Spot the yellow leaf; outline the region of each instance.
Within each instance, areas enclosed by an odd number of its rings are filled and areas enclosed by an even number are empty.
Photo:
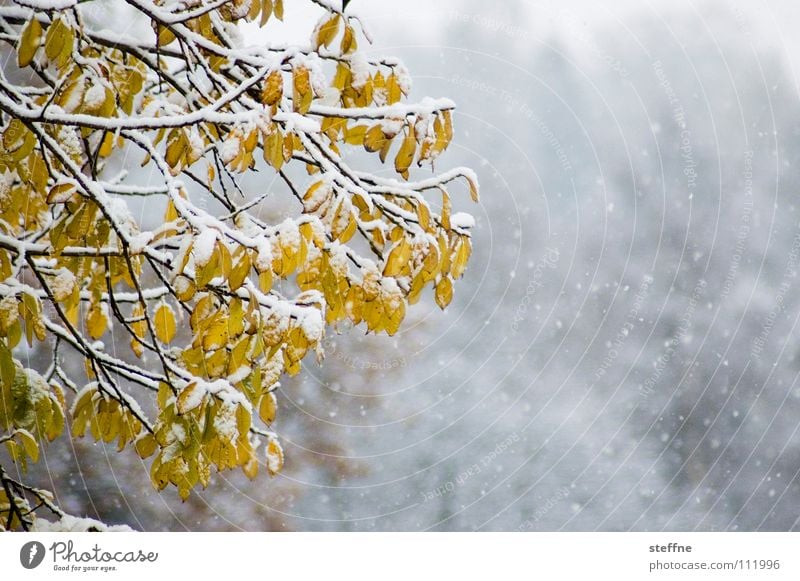
[[[200,389],[197,382],[190,382],[178,395],[175,404],[175,408],[178,414],[184,414],[199,406],[202,403],[204,394],[200,393],[198,398],[198,389]]]
[[[59,17],[49,27],[46,35],[45,44],[45,51],[48,58],[52,61],[56,59],[60,54],[65,44],[67,28]]]
[[[440,281],[436,286],[435,293],[435,299],[437,304],[441,309],[445,309],[451,301],[453,296],[453,290],[452,283],[449,277],[443,276]]]
[[[273,4],[272,0],[262,0],[261,14],[260,25],[262,27],[265,25],[272,14],[273,10]]]
[[[444,188],[440,188],[442,193],[442,208],[440,217],[442,226],[445,230],[449,231],[451,228],[450,218],[451,210],[451,204],[449,195]]]
[[[274,476],[282,469],[284,462],[284,456],[283,451],[279,443],[274,439],[270,439],[266,450],[267,468],[270,475]]]
[[[242,470],[249,480],[253,480],[257,476],[258,470],[258,463],[257,459],[255,455],[251,453],[250,457],[248,459],[242,467]]]
[[[154,322],[156,334],[159,340],[165,343],[170,343],[174,338],[176,331],[176,323],[174,314],[172,309],[167,303],[161,303],[155,313]]]
[[[265,424],[270,424],[275,420],[277,407],[277,401],[273,392],[269,392],[262,395],[259,405],[259,416]]]
[[[160,47],[166,46],[175,40],[176,38],[175,34],[168,28],[163,26],[158,26],[158,32],[157,45]]]
[[[281,99],[283,92],[283,84],[282,75],[279,70],[274,70],[266,78],[262,92],[261,98],[263,103],[270,106],[277,104]]]
[[[356,50],[357,46],[354,33],[352,27],[346,24],[343,36],[340,47],[341,53],[344,55],[350,54]]]
[[[403,142],[399,150],[395,159],[395,168],[397,173],[401,174],[404,178],[408,178],[408,170],[412,162],[417,145],[413,128],[409,128],[408,133]]]
[[[298,66],[293,69],[293,103],[294,111],[302,114],[306,113],[309,109],[312,101],[313,95],[310,78],[310,72],[305,66]]]
[[[145,336],[147,330],[147,326],[144,320],[144,311],[141,304],[137,303],[132,309],[132,318],[136,320],[130,325],[136,337],[141,338]]]
[[[316,37],[316,48],[318,49],[322,46],[329,47],[338,32],[340,21],[340,15],[336,12],[326,21],[319,26]]]
[[[262,144],[265,161],[279,171],[283,165],[284,161],[283,142],[283,136],[279,129],[276,128],[266,136],[263,145]]]
[[[392,104],[396,103],[401,100],[402,95],[402,91],[396,75],[392,73],[387,80],[386,86],[387,100],[388,104]]]
[[[176,170],[184,156],[189,146],[188,140],[186,138],[183,131],[179,130],[173,130],[170,134],[164,160],[171,168],[173,175],[178,174]]]
[[[349,127],[345,129],[345,141],[347,144],[360,146],[364,145],[367,127],[366,125],[354,125],[356,126]]]
[[[37,441],[30,432],[24,429],[17,429],[15,435],[21,442],[25,452],[34,462],[37,462],[39,457],[39,447]]]
[[[251,345],[251,336],[245,334],[242,338],[231,351],[228,367],[228,375],[232,375],[241,369]],[[235,334],[241,334],[241,331]]]
[[[168,199],[164,220],[167,223],[172,222],[178,219],[178,213],[174,203],[172,199]]]
[[[135,440],[134,446],[136,451],[140,458],[145,459],[152,455],[155,451],[157,447],[157,443],[153,435],[149,433],[145,433]]]
[[[132,338],[130,344],[131,348],[134,353],[137,357],[141,357],[144,351],[143,345],[140,341],[135,338]]]
[[[352,238],[357,230],[357,223],[355,218],[351,214],[349,221],[347,225],[342,231],[337,238],[340,243],[345,244]]]
[[[115,138],[113,133],[107,131],[104,136],[100,147],[98,151],[99,156],[105,158],[109,157],[113,151],[113,147]],[[113,97],[111,101],[105,101],[113,103]],[[106,115],[100,115],[103,116],[108,116]]]
[[[75,36],[74,31],[70,28],[65,26],[64,41],[61,47],[61,49],[56,60],[58,67],[63,69],[68,62],[71,56],[74,44]]]
[[[54,400],[53,399],[51,406],[52,413],[48,422],[45,428],[45,436],[48,441],[52,441],[62,433],[64,424],[64,412],[61,404]],[[60,397],[63,401],[63,394],[57,386],[53,386],[57,394],[60,394]]]
[[[204,336],[202,341],[203,347],[207,352],[224,346],[228,340],[228,326],[227,321],[223,318],[219,318],[209,327]]]
[[[244,330],[244,312],[242,300],[238,298],[235,298],[231,300],[228,311],[227,320],[229,337],[235,338],[240,336]]]
[[[273,280],[272,269],[267,269],[260,273],[259,274],[259,288],[262,293],[269,293],[272,287]]]
[[[17,51],[17,61],[20,68],[27,67],[33,60],[41,42],[42,28],[38,20],[33,16],[30,21],[25,26],[21,33]]]
[[[64,203],[68,201],[76,190],[76,186],[71,183],[61,183],[52,187],[49,192],[46,200],[48,204]]]
[[[448,144],[452,141],[453,133],[452,114],[450,110],[445,110],[442,115],[444,120],[444,136],[446,144]]]
[[[261,9],[260,3],[254,0],[251,4],[250,9],[247,16],[248,20],[254,20],[258,15]]]
[[[241,287],[250,272],[251,266],[251,261],[249,255],[245,250],[241,252],[237,252],[240,256],[235,261],[231,269],[228,281],[229,286],[231,290],[236,290]]]
[[[399,275],[404,269],[408,267],[409,261],[411,257],[411,247],[406,238],[404,237],[399,244],[394,246],[387,257],[383,273],[386,276],[394,277]]]
[[[363,142],[365,149],[370,152],[380,151],[383,148],[387,141],[386,137],[383,132],[382,127],[378,124],[368,129],[365,134]]]
[[[86,322],[88,332],[93,339],[99,339],[104,334],[108,324],[108,320],[103,309],[101,308],[99,304],[95,304],[90,309]]]
[[[472,177],[468,176],[466,178],[468,182],[470,191],[470,195],[473,202],[477,203],[479,200],[479,192],[478,194],[479,187],[476,181]]]
[[[430,227],[431,223],[430,214],[429,208],[425,202],[420,202],[417,207],[417,212],[420,226],[426,231],[430,233]]]
[[[471,245],[469,239],[464,237],[459,245],[454,258],[451,271],[453,278],[459,278],[462,276],[467,264],[471,251]]]

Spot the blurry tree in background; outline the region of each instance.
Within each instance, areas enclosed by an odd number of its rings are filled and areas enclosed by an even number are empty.
[[[477,179],[466,167],[417,178],[414,167],[430,165],[452,140],[452,102],[444,99],[405,103],[411,80],[398,60],[367,58],[357,47],[368,40],[359,19],[330,1],[312,0],[322,14],[306,46],[245,45],[238,24],[263,26],[283,16],[283,0],[223,0],[211,3],[129,0],[127,19],[149,26],[149,35],[116,33],[93,24],[95,4],[70,0],[27,0],[0,8],[1,39],[13,48],[0,76],[0,429],[11,463],[0,457],[0,528],[105,528],[101,522],[67,516],[50,492],[25,483],[26,463],[39,460],[41,443],[62,436],[66,417],[73,433],[151,457],[151,482],[159,490],[173,484],[185,500],[196,485],[207,486],[212,472],[239,468],[252,479],[262,465],[273,475],[283,466],[283,451],[271,426],[276,416],[278,378],[296,374],[309,350],[322,357],[324,329],[345,323],[392,336],[426,287],[432,288],[438,306],[446,308],[471,253],[469,214],[452,212],[448,184],[461,179],[477,201]],[[261,209],[281,197],[294,200],[293,212],[281,221],[265,221]],[[393,168],[396,177],[362,171],[372,152]],[[269,169],[279,185],[245,187],[244,176]],[[156,228],[144,228],[131,209],[144,200],[147,216],[164,215]],[[36,517],[38,509],[49,510],[56,522]]]

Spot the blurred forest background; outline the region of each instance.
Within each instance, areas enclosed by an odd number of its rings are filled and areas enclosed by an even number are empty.
[[[286,468],[274,479],[215,476],[209,489],[181,503],[175,491],[152,491],[145,464],[133,455],[83,441],[50,445],[32,480],[55,489],[67,511],[145,530],[787,530],[800,528],[800,397],[798,345],[800,242],[800,106],[792,58],[800,52],[781,35],[800,24],[800,15],[787,2],[699,1],[614,3],[614,12],[593,2],[394,2],[355,0],[351,4],[373,26],[374,53],[401,56],[415,81],[412,97],[447,96],[457,101],[456,139],[438,169],[463,164],[477,169],[482,184],[481,205],[470,207],[466,192],[454,192],[459,206],[476,216],[473,259],[449,309],[442,314],[429,296],[411,311],[405,327],[395,338],[365,336],[357,330],[328,335],[323,366],[309,362],[300,376],[282,381],[277,429],[287,454]],[[289,29],[273,33],[304,41],[316,22],[313,10],[304,18],[287,2]],[[100,21],[125,23],[125,8],[112,3],[93,14]],[[268,187],[271,177],[246,183],[251,191]],[[145,224],[159,213],[139,208]]]

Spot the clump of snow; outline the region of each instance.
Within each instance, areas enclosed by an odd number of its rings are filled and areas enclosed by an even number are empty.
[[[450,223],[452,227],[463,230],[467,230],[473,228],[475,225],[475,220],[473,216],[467,213],[463,212],[458,212],[450,215]]]
[[[212,228],[205,228],[194,240],[193,251],[195,266],[202,267],[209,263],[213,254],[217,240],[218,234],[216,230]]]
[[[239,433],[236,416],[236,406],[223,401],[214,417],[213,424],[215,430],[219,438],[233,442],[239,437]]]
[[[291,132],[298,131],[302,133],[319,133],[321,130],[321,126],[318,120],[293,112],[288,112],[282,111],[275,114],[273,120],[283,123],[286,131]]]
[[[292,218],[288,218],[279,225],[279,241],[281,248],[288,250],[292,252],[296,252],[300,249],[301,237],[297,223]]]
[[[313,53],[304,57],[304,65],[309,69],[311,86],[315,94],[320,94],[325,90],[328,85],[328,80],[325,74],[322,60],[320,58],[317,54]]]
[[[248,13],[250,9],[252,0],[244,0],[238,3],[234,2],[229,4],[231,15],[233,20],[237,20],[245,17]]]
[[[227,377],[227,381],[233,384],[239,383],[248,377],[252,371],[251,367],[247,365],[244,365]]]
[[[70,270],[66,268],[62,268],[57,276],[51,280],[50,288],[57,301],[63,301],[73,293],[76,283],[76,278]]]
[[[270,241],[266,237],[262,237],[257,240],[257,254],[255,264],[256,268],[261,272],[267,271],[271,268],[273,257],[272,249]]]
[[[179,277],[174,281],[174,286],[178,294],[182,295],[188,292],[190,288],[190,280],[186,277]]]
[[[170,430],[170,435],[169,440],[179,442],[183,444],[187,443],[187,436],[185,428],[181,424],[177,423],[172,423]]]
[[[386,118],[381,122],[383,131],[386,136],[391,137],[396,135],[400,133],[405,125],[405,117],[395,117],[393,118]]]
[[[68,98],[61,105],[66,113],[71,113],[77,110],[82,104],[85,91],[85,79],[81,79],[81,81],[76,83],[74,89],[68,93]],[[53,113],[56,111],[51,107],[49,112]]]
[[[139,233],[139,227],[130,211],[128,204],[123,199],[115,198],[108,198],[105,206],[111,220],[119,227],[122,232],[131,236],[135,235]]]
[[[220,156],[223,162],[227,164],[237,157],[242,145],[240,138],[236,135],[232,134],[219,145]]]
[[[182,392],[180,411],[183,413],[193,410],[201,405],[207,393],[202,387],[195,386],[185,388]],[[179,440],[183,441],[181,437]]]
[[[376,87],[373,91],[373,98],[375,105],[379,106],[383,106],[388,104],[388,93],[386,89],[382,87]]]
[[[106,98],[106,94],[105,87],[97,81],[91,85],[91,87],[85,92],[83,101],[85,106],[92,110],[102,106]]]
[[[330,86],[324,88],[320,93],[320,97],[318,100],[319,104],[330,106],[337,106],[340,102],[341,96],[341,92],[337,88]]]
[[[154,236],[153,232],[144,232],[137,235],[133,236],[129,239],[129,249],[132,254],[141,254],[144,250],[147,245],[152,241]]]
[[[241,405],[250,411],[251,407],[250,402],[247,400],[243,393],[233,387],[228,381],[222,379],[218,379],[210,382],[200,380],[200,387],[204,388],[209,393],[213,395],[222,401],[231,405]]]
[[[82,144],[75,127],[62,125],[59,130],[58,138],[59,142],[65,153],[74,158],[80,157],[82,154]]]
[[[324,331],[324,322],[322,318],[321,312],[315,309],[305,309],[305,311],[299,322],[301,330],[309,342],[316,343],[321,339]]]
[[[388,294],[395,294],[401,292],[398,286],[396,279],[392,277],[382,277],[380,282],[382,291]]]
[[[333,272],[338,276],[344,276],[348,271],[348,261],[346,251],[343,245],[342,245],[337,241],[335,241],[329,245],[329,264]]]
[[[329,210],[329,200],[331,196],[332,189],[329,182],[329,178],[327,176],[323,178],[323,183],[314,189],[310,196],[303,200],[303,204],[306,212],[316,212],[324,216]]]
[[[350,66],[352,74],[352,87],[360,90],[370,78],[371,68],[365,56],[359,52],[356,52],[350,59]]]

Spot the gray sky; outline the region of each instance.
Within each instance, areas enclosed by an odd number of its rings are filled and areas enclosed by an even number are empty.
[[[615,34],[637,38],[637,30],[643,20],[660,20],[675,14],[703,21],[706,15],[725,11],[734,17],[742,34],[742,41],[758,49],[770,47],[779,49],[794,72],[793,79],[800,93],[800,35],[796,34],[800,21],[800,7],[797,0],[620,0],[601,2],[594,0],[526,0],[518,2],[495,3],[472,0],[407,0],[396,2],[385,0],[352,0],[351,7],[362,16],[374,38],[376,47],[390,49],[393,43],[405,45],[436,43],[440,33],[462,21],[469,21],[480,26],[486,33],[485,37],[471,40],[472,48],[491,47],[494,35],[505,35],[518,40],[523,49],[527,40],[560,38],[580,55],[593,52],[594,37],[599,31],[611,29]],[[286,26],[274,21],[268,25],[270,40],[291,42],[306,36],[320,10],[310,2],[287,2]],[[264,32],[252,26],[248,35],[255,43]]]

